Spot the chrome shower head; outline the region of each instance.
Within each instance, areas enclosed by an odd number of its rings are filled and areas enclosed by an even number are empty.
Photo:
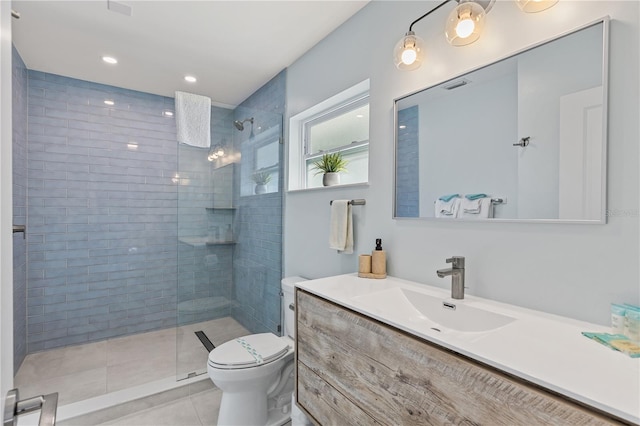
[[[236,120],[234,121],[234,125],[239,131],[243,131],[244,129],[244,123],[248,121],[253,125],[254,119],[252,116],[251,118],[247,118],[241,121],[240,120]]]

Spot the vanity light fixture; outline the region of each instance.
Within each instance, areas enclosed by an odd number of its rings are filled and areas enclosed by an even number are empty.
[[[525,12],[530,13],[534,13],[542,11],[547,9],[555,5],[559,0],[517,0],[518,6]]]
[[[454,46],[462,46],[470,44],[478,40],[484,28],[486,14],[492,5],[492,2],[487,2],[486,7],[475,1],[460,1],[458,5],[449,15],[446,23],[445,34],[447,41]]]
[[[184,78],[184,80],[190,83],[195,83],[197,81],[196,77],[195,77],[191,75],[186,75]]]
[[[116,58],[109,56],[102,56],[102,60],[106,63],[111,64],[113,65],[118,63],[118,61]]]
[[[411,23],[408,31],[396,45],[394,49],[394,65],[401,70],[413,70],[419,68],[424,61],[425,53],[424,41],[412,31],[415,24],[451,1],[455,1],[459,4],[448,15],[445,28],[445,37],[452,46],[465,46],[478,40],[484,28],[486,15],[492,8],[496,0],[445,0]],[[515,0],[524,12],[538,12],[549,8],[559,1],[557,0]]]

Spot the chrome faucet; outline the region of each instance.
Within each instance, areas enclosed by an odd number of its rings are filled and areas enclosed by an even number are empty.
[[[446,259],[446,263],[452,263],[452,268],[443,269],[437,270],[438,277],[443,278],[447,276],[452,276],[452,284],[451,299],[464,299],[465,265],[465,258],[461,256],[453,256],[453,257]]]

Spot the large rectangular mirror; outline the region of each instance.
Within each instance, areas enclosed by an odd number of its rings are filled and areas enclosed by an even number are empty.
[[[605,223],[606,184],[607,60],[608,19],[603,19],[582,28],[446,82],[400,98],[395,101],[395,172],[394,217],[447,220],[526,221]]]

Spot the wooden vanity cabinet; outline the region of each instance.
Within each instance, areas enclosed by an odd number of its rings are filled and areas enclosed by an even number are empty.
[[[317,425],[492,425],[593,425],[620,424],[615,420],[521,380],[484,365],[299,289],[296,289],[296,373],[296,401]]]

